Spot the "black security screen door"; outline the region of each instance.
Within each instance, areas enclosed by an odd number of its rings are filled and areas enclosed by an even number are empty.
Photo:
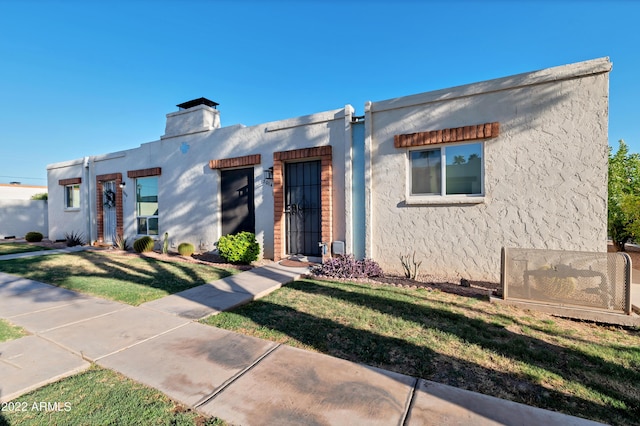
[[[321,255],[319,244],[321,240],[321,166],[320,161],[308,161],[310,162],[290,163],[285,164],[285,203],[287,242],[287,253],[311,256],[317,256]]]
[[[222,235],[234,234],[244,231],[255,233],[254,190],[254,168],[245,168],[243,169],[221,170],[221,199],[222,221]]]

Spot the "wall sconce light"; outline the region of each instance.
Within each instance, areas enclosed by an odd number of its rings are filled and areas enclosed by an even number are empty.
[[[273,186],[273,167],[269,167],[271,168],[265,169],[264,174],[264,183],[270,186]]]
[[[126,187],[126,181],[125,183],[124,181],[120,183],[119,186],[122,190],[123,189]]]

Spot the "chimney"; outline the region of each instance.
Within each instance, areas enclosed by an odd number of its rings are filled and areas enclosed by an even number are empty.
[[[220,127],[220,123],[219,112],[216,108],[219,104],[203,97],[177,105],[179,111],[167,114],[165,133],[160,139],[163,139],[186,135],[214,130]]]

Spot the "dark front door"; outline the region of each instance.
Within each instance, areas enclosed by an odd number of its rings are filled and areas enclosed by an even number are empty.
[[[234,234],[244,231],[255,233],[254,189],[254,168],[245,168],[243,169],[221,170],[221,199],[222,221],[222,235]]]
[[[298,254],[310,256],[321,256],[321,250],[319,244],[321,240],[321,161],[307,161],[309,162],[291,163],[285,164],[285,201],[287,248],[287,254]]]

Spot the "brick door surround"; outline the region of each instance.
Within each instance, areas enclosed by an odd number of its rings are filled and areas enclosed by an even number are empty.
[[[332,237],[332,146],[320,146],[322,147],[306,148],[287,151],[274,152],[273,179],[274,207],[274,260],[278,261],[286,257],[285,231],[284,167],[285,162],[320,160],[321,164],[321,235],[322,241],[330,245]]]
[[[108,181],[115,181],[116,187],[116,234],[123,236],[123,194],[120,185],[122,182],[122,173],[113,173],[96,176],[96,211],[97,233],[97,241],[102,243],[104,240],[104,215],[103,206],[104,208],[103,182]]]

